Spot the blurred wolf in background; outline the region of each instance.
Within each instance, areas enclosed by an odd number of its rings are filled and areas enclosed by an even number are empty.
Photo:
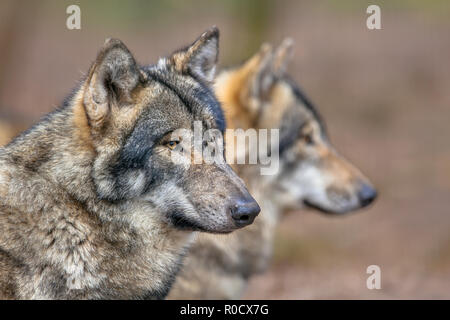
[[[195,231],[226,233],[251,223],[259,211],[259,207],[247,191],[242,182],[227,164],[176,165],[171,158],[174,153],[191,159],[181,151],[193,141],[180,137],[173,141],[172,132],[181,128],[191,129],[195,120],[200,120],[204,128],[224,131],[225,123],[222,111],[211,89],[218,52],[218,29],[212,28],[187,47],[151,66],[140,68],[129,50],[118,40],[107,40],[85,78],[63,105],[0,150],[0,299],[88,299],[163,298],[167,293]]]
[[[168,298],[173,299],[238,299],[242,296],[249,277],[266,269],[270,259],[275,228],[280,217],[287,211],[311,207],[323,212],[341,214],[362,208],[370,204],[376,198],[376,191],[366,177],[356,168],[338,154],[330,143],[324,123],[317,110],[294,82],[286,73],[286,65],[292,50],[292,42],[287,38],[274,53],[268,45],[264,45],[258,53],[241,66],[221,73],[218,77],[215,86],[215,90],[224,110],[229,128],[279,129],[280,140],[279,145],[280,162],[277,174],[270,176],[260,175],[259,166],[240,165],[236,169],[261,207],[261,215],[252,226],[227,236],[200,235],[190,252]]]

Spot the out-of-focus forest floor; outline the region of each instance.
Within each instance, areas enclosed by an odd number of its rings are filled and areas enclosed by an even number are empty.
[[[379,299],[402,298],[450,298],[450,125],[450,11],[445,2],[438,1],[424,9],[414,0],[410,6],[393,7],[382,1],[382,30],[370,31],[365,26],[367,3],[326,1],[308,5],[294,1],[269,2],[265,10],[258,9],[266,20],[254,37],[249,18],[215,2],[206,10],[205,6],[162,9],[161,14],[149,13],[149,18],[130,19],[124,10],[111,17],[112,4],[102,15],[100,9],[81,2],[83,22],[81,31],[70,31],[65,28],[65,3],[47,1],[45,5],[26,12],[18,9],[11,49],[1,48],[0,89],[0,143],[4,144],[19,130],[25,128],[59,103],[86,70],[106,37],[114,36],[123,40],[143,63],[148,63],[191,40],[210,25],[218,25],[222,32],[221,57],[225,65],[242,61],[252,48],[244,47],[261,39],[277,43],[286,35],[295,40],[295,53],[290,72],[318,107],[327,123],[331,139],[337,149],[372,179],[379,191],[379,198],[375,205],[363,212],[337,217],[306,211],[290,213],[283,219],[278,232],[273,263],[268,272],[252,279],[245,298],[291,299],[310,298],[336,299],[357,298]],[[366,285],[366,267],[373,264],[380,265],[382,274],[382,290],[367,290]],[[7,4],[8,10],[1,10],[0,18],[10,10]],[[6,28],[0,24],[0,32]]]

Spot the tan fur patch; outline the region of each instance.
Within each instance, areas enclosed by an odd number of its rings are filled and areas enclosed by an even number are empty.
[[[363,182],[369,184],[368,179],[354,166],[348,161],[333,151],[327,153],[327,155],[323,160],[327,171],[333,176],[334,185],[342,186],[351,185],[352,188],[357,188],[357,184]]]
[[[184,69],[186,58],[186,54],[182,52],[178,52],[178,53],[173,54],[170,60],[173,65],[178,72],[182,72],[186,71]]]
[[[248,128],[251,124],[249,113],[246,108],[241,105],[239,93],[242,87],[248,79],[241,74],[226,73],[216,80],[216,94],[218,99],[222,104],[222,108],[224,112],[228,128],[234,128],[239,127]]]
[[[270,104],[266,106],[271,110],[264,113],[265,117],[260,120],[260,127],[269,128],[275,126],[277,127],[281,123],[282,117],[285,112],[287,108],[296,103],[295,98],[290,87],[286,84],[282,82],[278,82],[272,89],[270,93]]]
[[[83,102],[83,91],[85,90],[81,90],[74,99],[73,104],[74,104],[73,111],[73,115],[74,125],[76,129],[75,132],[76,136],[75,138],[81,142],[80,145],[85,146],[89,149],[93,150],[93,146],[90,128],[87,117]]]
[[[222,104],[227,122],[229,128],[241,128],[245,129],[252,126],[253,118],[251,111],[243,102],[248,102],[245,97],[248,97],[250,89],[249,84],[250,77],[256,73],[263,57],[263,56],[260,52],[254,56],[241,67],[232,71],[224,72],[217,77],[215,85],[215,92],[218,99]]]

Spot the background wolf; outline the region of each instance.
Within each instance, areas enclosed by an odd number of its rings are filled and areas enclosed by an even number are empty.
[[[246,182],[251,192],[261,205],[262,213],[253,226],[225,237],[202,235],[193,246],[178,277],[169,295],[170,299],[236,299],[241,297],[249,277],[266,269],[268,265],[271,254],[275,229],[278,219],[288,210],[299,209],[305,205],[329,213],[344,213],[364,207],[371,203],[376,197],[376,192],[366,177],[357,169],[337,153],[330,143],[324,124],[319,114],[308,99],[286,73],[286,64],[291,51],[292,41],[287,38],[274,54],[268,45],[263,46],[261,51],[241,66],[221,73],[216,81],[215,90],[223,106],[229,127],[235,128],[280,129],[280,166],[278,172],[271,176],[260,175],[259,166],[237,166],[237,172]]]
[[[191,45],[159,61],[157,65],[140,68],[126,47],[119,40],[107,40],[88,74],[62,106],[0,150],[0,298],[44,299],[79,298],[161,298],[166,295],[183,254],[195,230],[224,233],[251,223],[259,208],[229,166],[220,164],[183,166],[174,164],[170,159],[174,151],[186,157],[177,146],[190,146],[190,139],[171,140],[171,132],[180,128],[191,129],[194,120],[200,120],[205,129],[224,129],[224,120],[218,103],[209,87],[214,73],[218,51],[218,29],[212,28]],[[243,209],[247,218],[244,222],[240,217]]]

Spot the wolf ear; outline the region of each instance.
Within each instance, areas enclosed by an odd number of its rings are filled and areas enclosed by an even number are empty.
[[[274,55],[273,64],[273,72],[279,77],[283,76],[286,72],[287,68],[288,65],[291,60],[293,53],[293,40],[290,38],[285,38],[278,48],[276,50]]]
[[[219,44],[219,31],[216,26],[203,33],[193,44],[182,50],[176,52],[171,56],[170,60],[177,70],[183,73],[187,73],[200,80],[208,84],[213,83],[218,58]]]
[[[286,72],[288,64],[292,55],[293,42],[290,38],[286,38],[274,52],[265,50],[264,45],[256,56],[256,57],[260,57],[258,66],[255,70],[250,78],[250,87],[251,89],[249,98],[260,101],[263,101],[268,95],[277,78],[281,78]]]
[[[272,47],[264,43],[256,56],[251,60],[257,58],[257,64],[253,72],[250,76],[249,81],[250,91],[249,93],[251,98],[259,100],[264,98],[268,93],[274,81],[273,70],[272,66],[273,56],[273,52]]]
[[[131,93],[137,86],[143,77],[134,58],[128,49],[120,40],[114,39],[107,39],[105,42],[89,72],[85,88],[84,103],[87,115],[92,126],[98,126],[102,124],[109,114],[112,104],[120,105],[125,104],[131,101]]]
[[[261,96],[263,90],[268,91],[262,88],[270,87],[271,78],[271,63],[273,54],[271,45],[266,43],[261,46],[260,50],[238,67],[229,71],[224,71],[215,84],[215,92],[219,99],[226,104],[229,103],[236,103],[238,107],[247,113],[252,117],[258,116],[263,102]]]

